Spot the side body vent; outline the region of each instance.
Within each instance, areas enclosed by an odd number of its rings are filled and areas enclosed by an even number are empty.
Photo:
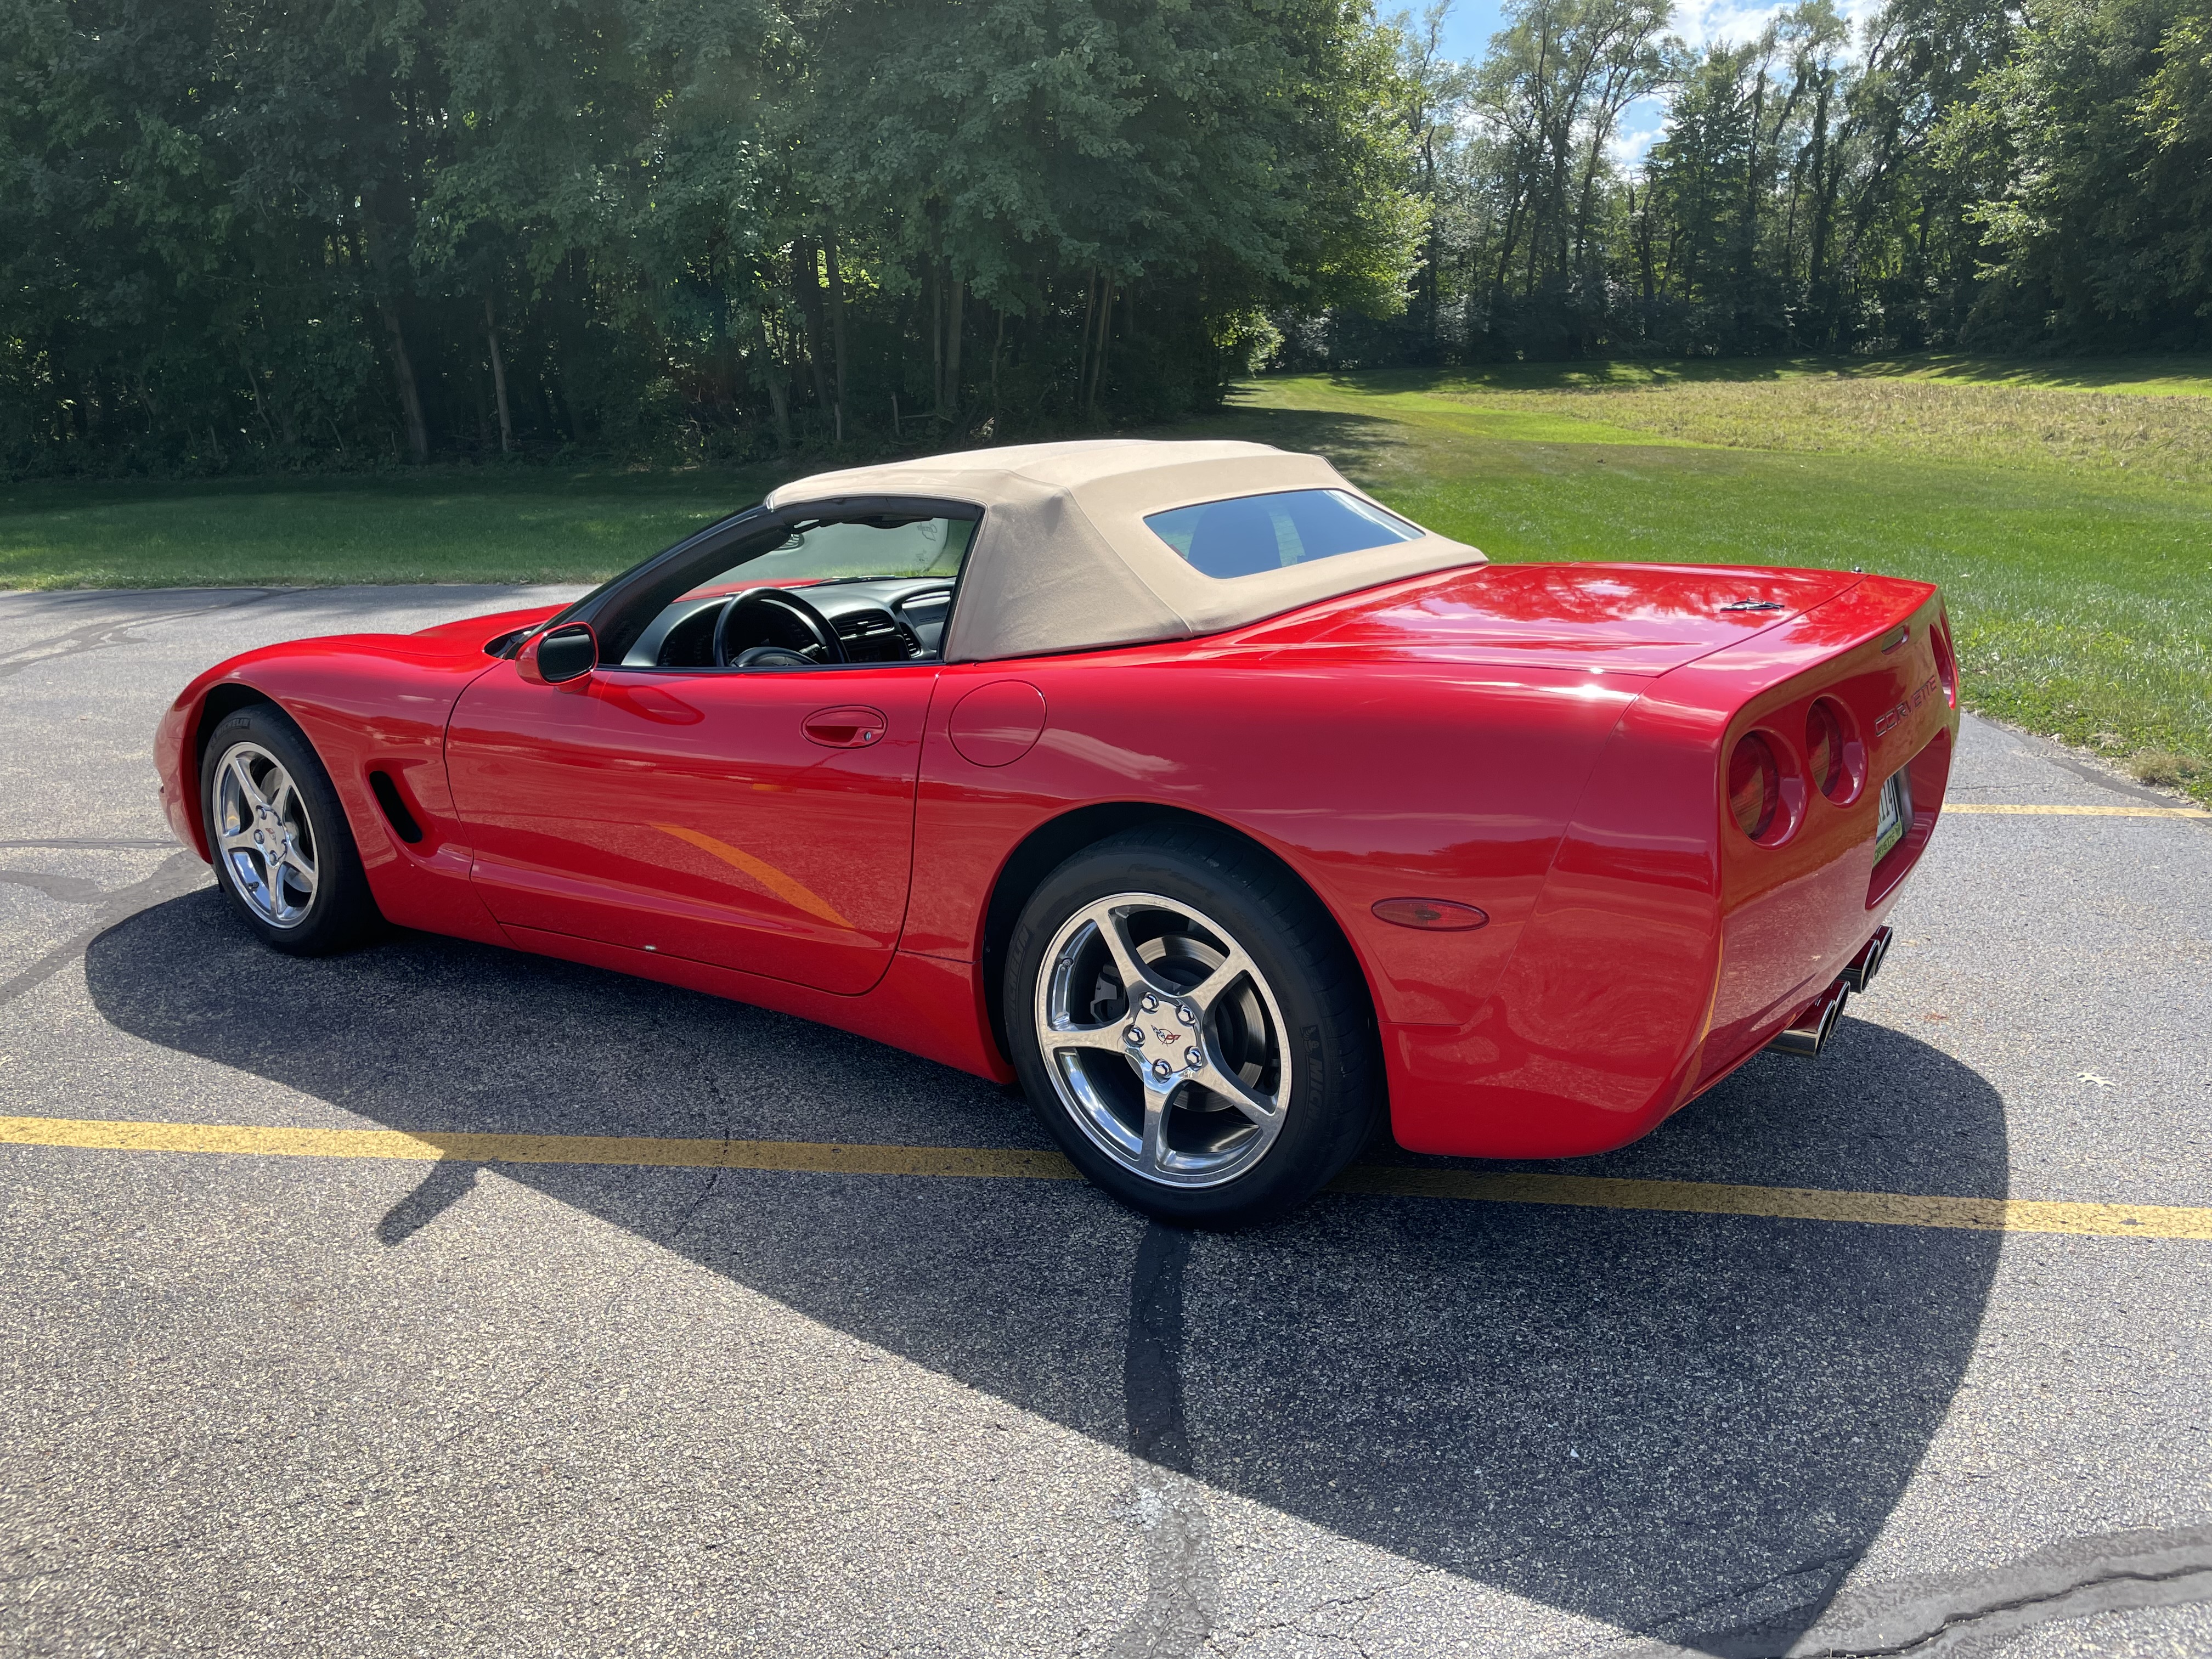
[[[368,774],[371,789],[388,821],[401,839],[410,845],[419,843],[424,839],[424,830],[411,812],[392,779],[383,770],[373,770]]]

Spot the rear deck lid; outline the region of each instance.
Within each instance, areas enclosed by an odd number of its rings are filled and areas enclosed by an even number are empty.
[[[1304,644],[1332,654],[1401,659],[1518,664],[1653,675],[1667,672],[1796,617],[1858,582],[1856,574],[1756,568],[1592,563],[1487,565],[1365,595],[1320,625]]]

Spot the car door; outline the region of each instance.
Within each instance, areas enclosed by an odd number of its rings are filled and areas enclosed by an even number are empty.
[[[937,664],[800,671],[680,673],[603,666],[570,684],[532,684],[507,662],[475,681],[457,703],[446,745],[456,809],[475,838],[474,882],[500,923],[672,955],[852,995],[870,988],[885,970],[898,936],[908,892],[915,791],[921,738]]]

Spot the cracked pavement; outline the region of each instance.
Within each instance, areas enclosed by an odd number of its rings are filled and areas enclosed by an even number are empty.
[[[1268,1231],[1221,1239],[1153,1228],[1073,1183],[166,1155],[0,1146],[8,1296],[0,1304],[0,1655],[1455,1656],[2212,1656],[2212,1245],[1946,1231],[1335,1195]],[[0,1114],[240,1123],[1041,1146],[1022,1103],[979,1081],[804,1023],[567,965],[414,935],[334,962],[289,963],[253,948],[162,830],[147,748],[157,713],[198,667],[254,643],[311,633],[410,627],[520,602],[512,589],[402,588],[0,596]],[[1591,1174],[1975,1195],[2212,1205],[2205,1077],[2212,1072],[2212,831],[2177,819],[1947,818],[1898,911],[1899,946],[1817,1065],[1764,1057],[1638,1146],[1567,1167]],[[1969,721],[1954,799],[2110,805],[2137,795],[2033,739]]]

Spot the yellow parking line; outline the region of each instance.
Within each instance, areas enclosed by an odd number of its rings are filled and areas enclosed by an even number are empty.
[[[0,1119],[0,1143],[147,1152],[524,1164],[595,1164],[773,1170],[824,1173],[1076,1179],[1079,1172],[1058,1152],[1006,1149],[943,1148],[877,1145],[422,1131],[317,1129],[12,1117]]]
[[[1073,1180],[1079,1172],[1058,1153],[1048,1151],[796,1142],[189,1125],[151,1121],[0,1117],[0,1144],[144,1152],[495,1163],[685,1167],[838,1174]],[[1365,1165],[1346,1171],[1331,1188],[1339,1193],[1814,1220],[1973,1231],[2212,1240],[2212,1208],[1936,1196],[1523,1173],[1488,1174],[1455,1169]]]
[[[1527,1174],[1485,1174],[1462,1170],[1370,1166],[1351,1169],[1334,1183],[1334,1190],[1476,1200],[1733,1215],[1978,1231],[2212,1240],[2212,1208],[1921,1195],[1684,1182]]]
[[[2212,811],[2191,808],[2143,805],[2019,805],[1970,803],[1945,803],[1943,815],[1968,814],[2021,816],[2071,816],[2198,819],[2212,818]]]

